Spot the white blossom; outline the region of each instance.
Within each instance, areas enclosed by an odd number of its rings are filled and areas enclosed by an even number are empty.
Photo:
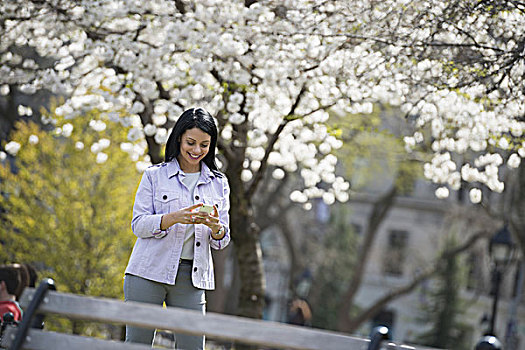
[[[229,101],[231,102],[228,102],[226,107],[228,111],[229,112],[233,114],[239,112],[241,108],[239,104],[238,104],[233,101]]]
[[[349,182],[346,182],[343,177],[339,176],[338,175],[332,185],[333,188],[336,193],[341,193],[349,190],[350,186]]]
[[[476,188],[472,188],[469,192],[469,198],[472,203],[476,204],[481,202],[482,197],[482,193],[480,189]]]
[[[21,116],[30,116],[32,115],[32,111],[31,107],[27,106],[19,105],[18,108],[18,114]]]
[[[158,128],[156,131],[154,139],[157,144],[161,144],[161,145],[166,143],[168,138],[168,134],[167,129],[163,128]]]
[[[67,123],[62,126],[62,132],[61,134],[65,137],[70,137],[72,133],[74,127],[73,126],[71,123]]]
[[[321,179],[326,183],[330,184],[334,182],[336,178],[336,177],[335,173],[331,172],[328,172],[326,171],[321,174]]]
[[[261,161],[257,160],[252,160],[250,163],[250,169],[254,172],[258,171],[259,170],[261,165]]]
[[[301,203],[306,203],[308,199],[308,197],[303,193],[301,191],[295,190],[290,195],[290,200],[294,202]]]
[[[106,129],[106,123],[100,120],[91,120],[89,124],[90,127],[94,130],[98,132],[102,132],[103,131]]]
[[[228,120],[233,124],[241,124],[245,121],[246,117],[243,115],[239,113],[234,113],[232,114],[231,114]]]
[[[39,140],[39,137],[38,136],[33,134],[34,135],[30,135],[28,139],[29,144],[34,145],[38,144]]]
[[[329,144],[325,143],[321,143],[321,145],[319,147],[319,151],[324,154],[328,154],[331,150],[331,146]]]
[[[155,125],[152,124],[148,124],[144,126],[144,134],[147,136],[154,136],[156,134],[157,128]]]
[[[10,89],[8,84],[4,84],[0,86],[0,94],[1,96],[5,96],[9,94],[10,90]]]
[[[65,104],[61,106],[60,106],[55,109],[55,114],[59,116],[65,116],[69,115],[73,113],[73,109],[69,104]]]
[[[17,154],[21,147],[20,143],[19,143],[15,141],[9,141],[5,146],[5,151],[11,155],[14,156]]]
[[[508,161],[507,159],[507,164],[509,168],[517,168],[520,166],[521,160],[520,156],[518,154],[514,153],[510,155]]]
[[[335,192],[336,199],[340,202],[343,203],[347,202],[350,198],[349,194],[346,192]]]
[[[285,171],[280,168],[276,168],[272,173],[272,177],[277,180],[280,180],[284,178],[285,176]]]
[[[102,149],[101,145],[97,142],[95,142],[95,143],[91,145],[90,149],[92,153],[97,154],[102,151]]]
[[[405,150],[408,152],[412,152],[413,149],[416,145],[415,137],[407,136],[406,135],[403,139],[405,146]]]
[[[438,187],[440,188],[436,189],[435,194],[437,198],[442,199],[446,198],[449,196],[449,192],[448,188],[444,187]]]
[[[98,143],[100,146],[100,147],[102,150],[107,148],[109,147],[111,142],[110,140],[106,138],[103,138],[99,140]]]
[[[230,96],[229,100],[238,105],[239,105],[243,102],[244,98],[245,97],[241,94],[236,92]]]
[[[502,137],[498,142],[498,147],[504,150],[508,149],[509,145],[509,144],[508,140],[504,137]]]
[[[144,104],[138,101],[135,101],[129,111],[130,113],[134,114],[143,112],[145,107]]]
[[[495,176],[490,176],[486,184],[491,190],[497,193],[502,193],[504,189],[504,183],[498,180],[499,179]]]
[[[228,125],[222,129],[221,133],[221,137],[225,140],[231,140],[233,135],[232,133],[232,129],[231,125]]]
[[[83,150],[84,148],[84,143],[80,141],[77,141],[75,144],[75,148],[78,150]]]
[[[96,157],[96,161],[98,164],[102,164],[106,162],[108,158],[108,155],[106,153],[100,152],[98,152]]]
[[[120,144],[120,149],[125,152],[128,153],[132,152],[133,148],[133,144],[129,142],[124,142]]]
[[[241,173],[241,180],[245,182],[247,182],[251,180],[253,176],[252,172],[248,169],[243,169]]]
[[[328,205],[332,205],[335,201],[335,199],[336,199],[334,194],[330,192],[325,192],[322,196],[323,201]]]
[[[164,125],[167,121],[167,117],[164,115],[158,114],[154,114],[152,117],[153,124],[156,126],[160,126]]]
[[[151,166],[151,162],[139,161],[137,161],[136,164],[136,168],[140,173],[144,172],[147,168]]]

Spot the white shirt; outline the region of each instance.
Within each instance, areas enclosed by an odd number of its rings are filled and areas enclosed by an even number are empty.
[[[181,259],[193,260],[194,252],[195,225],[189,224],[186,228],[183,246],[181,255]],[[182,179],[183,184],[187,187],[190,193],[193,193],[198,180],[200,175],[200,171],[196,173],[185,173],[185,175]],[[193,204],[200,202],[194,199]]]

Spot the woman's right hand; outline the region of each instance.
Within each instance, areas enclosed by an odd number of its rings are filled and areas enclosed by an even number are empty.
[[[202,202],[189,207],[183,208],[177,211],[166,214],[163,215],[161,221],[161,230],[165,230],[173,225],[178,223],[183,224],[191,224],[195,223],[195,218],[197,214],[194,210],[202,206]]]

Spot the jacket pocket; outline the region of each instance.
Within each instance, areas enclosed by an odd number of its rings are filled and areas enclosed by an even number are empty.
[[[167,213],[181,209],[180,208],[180,195],[178,192],[166,190],[158,190],[155,194],[154,201],[156,213],[159,214]]]

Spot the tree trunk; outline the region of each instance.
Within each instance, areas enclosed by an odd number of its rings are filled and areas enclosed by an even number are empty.
[[[290,227],[289,223],[286,219],[286,215],[284,215],[279,222],[281,226],[282,235],[285,241],[290,255],[289,288],[294,296],[296,292],[295,287],[296,277],[304,270],[304,264],[300,258],[300,254],[298,251],[297,243],[294,242],[293,235],[293,231]]]
[[[231,213],[231,225],[232,237],[235,243],[235,252],[237,259],[241,284],[238,308],[238,315],[253,318],[262,318],[264,303],[265,287],[262,254],[259,239],[259,227],[254,223],[252,211],[247,209],[247,202],[241,207],[237,207],[232,206]]]
[[[374,205],[368,220],[367,228],[358,254],[357,263],[347,291],[343,294],[342,299],[341,308],[338,317],[338,329],[345,332],[349,332],[353,322],[350,317],[350,309],[354,302],[355,296],[361,284],[370,250],[375,239],[377,231],[393,204],[397,191],[394,185],[389,191],[380,198]]]
[[[228,165],[227,175],[230,185],[231,193],[236,195],[230,196],[231,203],[230,208],[230,226],[232,239],[235,244],[235,254],[237,258],[241,287],[237,315],[252,318],[262,318],[264,305],[265,285],[261,246],[260,247],[259,236],[260,231],[255,221],[251,198],[246,193],[244,185],[240,175],[242,168],[242,163],[238,160],[243,158],[239,157],[233,162]]]
[[[161,163],[164,159],[161,155],[161,145],[157,144],[153,136],[146,136],[145,138],[148,145],[148,154],[150,157],[152,164],[157,164]],[[150,123],[151,123],[153,112],[153,106],[152,101],[145,99],[141,95],[137,93],[136,97],[137,101],[141,102],[144,106],[144,110],[139,114],[143,127]]]
[[[231,286],[226,286],[224,283],[225,274],[227,273],[226,268],[226,262],[232,253],[231,245],[222,250],[212,250],[215,280],[215,290],[207,292],[207,310],[211,312],[225,313],[225,307],[227,298],[230,296],[230,292]]]
[[[0,128],[0,140],[7,140],[10,133],[15,123],[19,117],[17,111],[17,106],[14,101],[15,97],[13,96],[13,92],[12,92],[1,99],[0,103],[0,121],[1,119]]]
[[[522,253],[525,252],[525,216],[522,214],[525,213],[525,162],[523,159],[519,168],[515,170],[512,175],[513,179],[509,182],[507,191],[509,192],[511,197],[509,205],[508,217],[506,219],[510,222],[511,230],[518,241],[519,246],[521,249]]]

